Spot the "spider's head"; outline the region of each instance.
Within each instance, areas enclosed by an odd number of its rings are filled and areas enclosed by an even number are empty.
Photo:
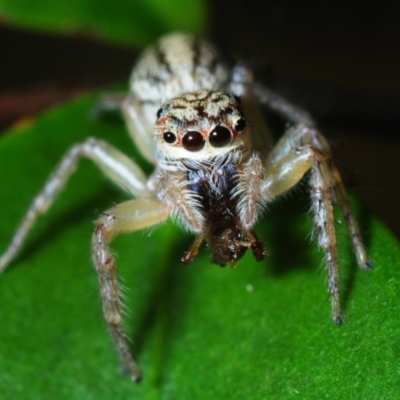
[[[174,169],[186,161],[196,162],[206,162],[219,157],[223,157],[232,152],[240,152],[248,147],[247,123],[242,114],[239,99],[230,94],[216,91],[207,91],[203,90],[182,95],[167,102],[158,110],[156,124],[156,154],[159,164],[166,169]]]

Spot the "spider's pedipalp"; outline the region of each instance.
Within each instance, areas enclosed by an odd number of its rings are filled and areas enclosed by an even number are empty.
[[[180,179],[179,176],[172,176],[167,173],[159,175],[158,184],[158,198],[166,209],[170,211],[172,217],[176,219],[182,227],[197,234],[203,233],[204,225],[204,217],[201,211],[201,205],[199,201],[199,196],[191,190],[187,188],[188,184],[187,181]]]
[[[261,197],[260,190],[264,175],[264,169],[262,161],[255,153],[247,162],[243,164],[243,168],[238,173],[239,182],[231,195],[239,199],[237,206],[238,213],[243,226],[247,229],[252,229],[263,210],[267,201],[268,197],[265,193]]]

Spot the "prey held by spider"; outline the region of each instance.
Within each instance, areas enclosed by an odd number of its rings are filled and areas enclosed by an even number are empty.
[[[249,248],[259,262],[267,256],[266,248],[254,231],[254,226],[268,204],[297,184],[309,172],[309,187],[317,241],[324,252],[333,319],[337,324],[342,321],[339,297],[339,267],[333,208],[336,204],[343,212],[358,263],[363,268],[370,268],[358,226],[339,173],[334,164],[329,146],[308,113],[254,80],[251,70],[243,65],[230,66],[214,46],[205,40],[191,35],[178,33],[165,36],[142,52],[132,72],[129,94],[105,96],[99,108],[117,108],[122,111],[131,137],[145,158],[156,166],[148,178],[133,160],[103,140],[90,138],[73,146],[65,155],[32,203],[0,261],[0,272],[4,271],[20,251],[30,230],[39,216],[46,213],[75,170],[81,157],[91,159],[111,181],[132,194],[133,199],[117,205],[102,214],[96,222],[92,242],[92,256],[98,276],[104,317],[124,370],[137,382],[142,374],[132,354],[122,327],[122,303],[115,258],[110,248],[110,241],[120,233],[136,231],[161,223],[170,217],[174,218],[186,229],[195,235],[195,240],[181,260],[187,265],[195,258],[202,243],[206,243],[214,264],[235,266]],[[279,141],[273,145],[261,111],[264,106],[289,121],[289,125]]]

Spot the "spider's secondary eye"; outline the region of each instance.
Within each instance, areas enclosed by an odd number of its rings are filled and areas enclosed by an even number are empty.
[[[235,126],[235,130],[238,132],[242,132],[245,128],[247,124],[245,119],[244,118],[240,118],[236,123]]]
[[[159,117],[160,119],[161,113],[162,115],[163,110],[161,107],[160,110],[159,108],[156,114],[158,119]]]
[[[163,134],[163,137],[164,141],[170,144],[174,143],[175,142],[177,138],[175,134],[169,131]]]
[[[199,151],[204,148],[205,142],[203,135],[200,132],[196,131],[188,131],[184,136],[182,140],[182,142],[183,146],[186,150],[196,152],[194,151]]]
[[[232,136],[230,130],[224,126],[218,125],[213,130],[210,134],[209,136],[209,140],[210,144],[214,147],[222,147],[230,143],[232,139]]]

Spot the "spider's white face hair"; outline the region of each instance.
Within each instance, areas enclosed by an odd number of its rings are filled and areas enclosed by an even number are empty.
[[[249,137],[249,128],[242,114],[239,100],[233,95],[217,91],[197,91],[180,96],[165,103],[158,111],[155,131],[156,155],[160,167],[169,170],[175,170],[185,163],[206,163],[216,159],[222,159],[231,154],[235,157],[240,157],[244,149],[250,148]]]

